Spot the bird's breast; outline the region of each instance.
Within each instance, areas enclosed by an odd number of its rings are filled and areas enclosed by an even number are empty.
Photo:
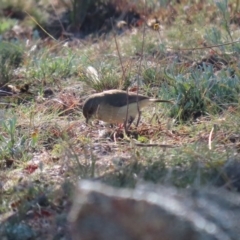
[[[96,118],[105,122],[112,123],[121,123],[125,122],[127,115],[129,120],[131,118],[133,118],[134,119],[138,113],[138,106],[139,104],[139,110],[146,106],[150,103],[148,99],[140,101],[139,101],[137,105],[137,102],[126,105],[119,107],[113,106],[109,104],[100,104],[96,112]]]

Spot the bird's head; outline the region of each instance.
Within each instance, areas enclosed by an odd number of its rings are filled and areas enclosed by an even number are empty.
[[[83,107],[83,114],[86,119],[86,123],[88,123],[88,121],[92,118],[93,118],[96,113],[98,106],[97,101],[96,103],[95,99],[89,98],[91,99],[87,99],[84,104]]]

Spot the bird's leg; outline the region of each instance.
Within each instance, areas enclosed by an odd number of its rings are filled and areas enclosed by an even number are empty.
[[[127,132],[127,124],[125,120],[124,123],[124,131]]]
[[[130,116],[128,120],[128,125],[126,121],[124,123],[124,128],[126,133],[127,133],[130,127],[134,120],[134,117]]]
[[[142,112],[140,110],[138,113],[138,117],[136,125],[136,127],[138,127],[138,123],[139,124]]]

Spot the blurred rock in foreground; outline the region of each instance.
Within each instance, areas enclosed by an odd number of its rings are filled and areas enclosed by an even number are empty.
[[[224,189],[178,190],[172,187],[148,185],[140,186],[133,190],[129,189],[116,189],[100,183],[85,181],[80,181],[78,187],[73,206],[70,213],[69,218],[73,240],[160,240],[240,240],[240,195],[232,193]]]

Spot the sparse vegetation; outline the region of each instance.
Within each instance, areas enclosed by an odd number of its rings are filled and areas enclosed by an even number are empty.
[[[231,159],[239,159],[240,128],[239,113],[240,78],[239,45],[238,35],[240,22],[237,1],[229,1],[225,0],[213,2],[205,1],[149,1],[145,7],[141,1],[89,1],[89,6],[83,1],[57,1],[51,5],[45,1],[0,1],[0,40],[0,217],[12,213],[12,209],[19,210],[13,221],[8,219],[0,228],[0,235],[11,237],[13,227],[27,236],[42,240],[47,234],[52,239],[60,234],[65,235],[68,231],[65,227],[66,217],[70,206],[73,186],[80,179],[92,179],[119,187],[134,187],[141,180],[173,185],[181,188],[211,185],[222,186],[228,183],[232,184],[231,190],[236,190],[230,175],[226,176],[224,170],[227,162]],[[138,89],[140,93],[150,96],[173,101],[174,105],[158,104],[143,110],[140,124],[137,129],[132,127],[130,136],[125,137],[117,127],[110,127],[95,121],[92,125],[87,126],[81,110],[82,103],[89,94],[113,88],[120,88],[131,91]],[[44,233],[32,223],[46,217],[49,227]],[[173,148],[160,147],[154,143],[169,145]],[[103,7],[99,10],[95,7],[99,4]],[[139,143],[150,145],[140,147]],[[48,221],[49,216],[56,221]],[[12,86],[17,89],[11,92]],[[62,230],[58,233],[59,225]]]
[[[23,57],[23,52],[22,47],[18,44],[13,43],[9,42],[1,41],[0,44],[0,86],[2,86],[11,81],[13,77],[13,71],[21,64]]]

